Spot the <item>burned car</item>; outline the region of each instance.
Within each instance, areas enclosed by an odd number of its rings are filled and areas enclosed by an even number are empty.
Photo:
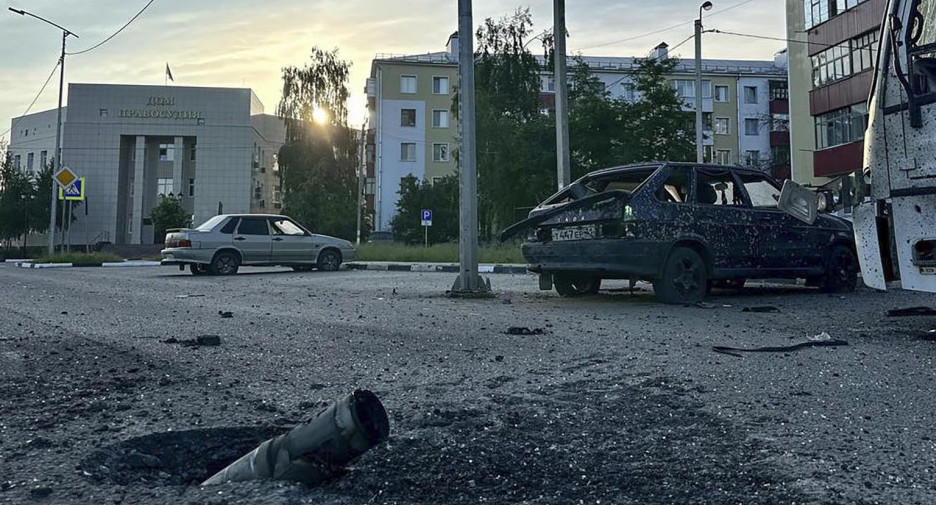
[[[810,226],[776,208],[781,186],[763,172],[746,168],[684,163],[652,163],[609,168],[589,173],[544,201],[529,213],[529,218],[506,229],[501,235],[502,241],[523,231],[529,234],[521,249],[531,271],[540,273],[540,289],[555,289],[562,297],[596,293],[603,279],[622,279],[651,281],[656,295],[665,303],[693,303],[702,300],[713,286],[742,286],[747,278],[805,278],[808,284],[836,293],[855,289],[858,266],[851,223],[833,215],[822,215]]]

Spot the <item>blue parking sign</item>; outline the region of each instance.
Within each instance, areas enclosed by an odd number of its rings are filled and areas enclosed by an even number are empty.
[[[421,220],[422,226],[432,226],[432,222],[433,214],[432,210],[428,209],[422,209],[420,214],[421,216]]]

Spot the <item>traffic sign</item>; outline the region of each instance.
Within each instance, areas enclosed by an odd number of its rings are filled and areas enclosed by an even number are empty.
[[[432,222],[433,214],[432,210],[428,209],[422,209],[420,214],[421,216],[421,224],[425,227],[432,226]]]
[[[54,179],[62,188],[66,188],[78,179],[78,176],[67,166],[62,166],[60,170],[55,173]]]
[[[83,201],[85,198],[85,178],[81,177],[73,182],[65,188],[60,187],[58,188],[59,200],[64,200]]]

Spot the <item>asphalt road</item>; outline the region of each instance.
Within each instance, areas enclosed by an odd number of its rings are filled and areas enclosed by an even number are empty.
[[[715,293],[707,307],[661,306],[646,289],[631,294],[620,285],[597,296],[572,300],[537,291],[535,276],[490,275],[497,299],[455,300],[442,297],[454,274],[358,271],[296,273],[279,269],[246,269],[234,278],[194,277],[170,268],[28,270],[0,265],[0,503],[305,503],[328,504],[389,503],[642,503],[936,503],[936,465],[934,369],[936,317],[887,318],[886,309],[936,304],[936,296],[902,292],[826,295],[805,287],[749,285],[743,294]],[[362,456],[343,477],[314,490],[283,483],[229,484],[205,489],[193,484],[263,439],[297,423],[356,388],[373,389],[391,414],[391,440]],[[849,345],[734,356],[713,352],[712,346],[753,347],[795,345],[823,332]],[[220,347],[188,347],[171,341],[219,334]],[[507,335],[510,326],[542,328],[543,334]],[[743,306],[777,306],[778,313],[742,313]]]

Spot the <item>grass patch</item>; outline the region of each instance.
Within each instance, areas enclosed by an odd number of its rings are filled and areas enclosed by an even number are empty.
[[[124,258],[108,253],[96,252],[94,253],[71,253],[57,254],[50,256],[43,256],[31,261],[34,263],[87,263],[122,262]]]
[[[356,251],[355,260],[362,261],[411,262],[450,263],[458,263],[458,244],[436,244],[429,247],[417,246],[409,246],[400,244],[368,243],[359,245]],[[500,245],[498,246],[485,246],[479,247],[479,263],[486,263],[509,264],[507,263],[526,264],[518,245]]]

